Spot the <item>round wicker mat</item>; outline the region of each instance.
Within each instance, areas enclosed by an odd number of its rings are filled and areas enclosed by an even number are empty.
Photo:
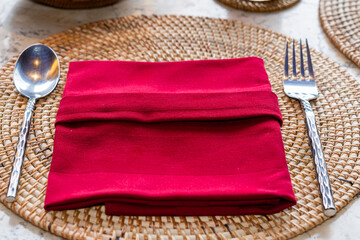
[[[327,219],[323,214],[315,173],[302,113],[298,102],[285,96],[282,89],[283,59],[286,37],[268,30],[240,22],[218,19],[172,16],[143,16],[139,17],[128,17],[92,23],[65,31],[45,39],[42,43],[49,45],[57,52],[61,62],[62,74],[59,85],[54,92],[37,103],[26,154],[20,188],[17,200],[14,204],[5,203],[5,195],[20,124],[27,99],[16,92],[12,80],[15,57],[0,69],[0,127],[1,131],[0,152],[0,200],[13,211],[25,219],[46,230],[69,239],[190,239],[284,239],[292,237],[309,230]],[[55,211],[46,213],[43,208],[44,197],[46,190],[47,178],[53,146],[54,122],[64,86],[69,62],[76,60],[124,60],[147,61],[169,61],[256,56],[263,58],[274,91],[277,95],[284,120],[282,131],[289,169],[298,204],[290,209],[277,214],[264,216],[160,217],[105,216],[103,206],[67,211]],[[314,67],[320,92],[319,98],[312,103],[317,117],[337,209],[343,208],[360,190],[359,125],[359,105],[360,85],[335,63],[312,50]]]
[[[248,11],[260,12],[264,12],[275,11],[285,9],[290,7],[294,5],[301,0],[279,0],[261,1],[241,0],[217,0],[232,7]]]
[[[359,31],[360,27],[360,1],[348,0],[320,0],[319,11],[320,18],[321,24],[325,32],[338,49],[360,67],[360,35]]]

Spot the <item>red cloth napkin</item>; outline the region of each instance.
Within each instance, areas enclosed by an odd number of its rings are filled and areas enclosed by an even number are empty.
[[[172,62],[101,62],[97,61],[71,62],[68,73],[66,85],[57,116],[54,149],[45,202],[45,210],[63,210],[105,204],[106,214],[119,215],[219,215],[268,214],[280,211],[296,203],[286,162],[280,128],[282,121],[277,98],[272,91],[262,59],[252,57],[239,59]]]

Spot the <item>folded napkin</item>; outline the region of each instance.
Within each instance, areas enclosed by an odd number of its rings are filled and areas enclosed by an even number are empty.
[[[216,215],[271,214],[292,206],[296,203],[286,162],[280,128],[282,120],[276,95],[272,92],[262,59],[252,57],[239,59],[172,62],[127,62],[95,61],[71,62],[64,92],[57,115],[53,157],[48,182],[45,204],[45,210],[63,210],[105,204],[106,214],[117,215]]]

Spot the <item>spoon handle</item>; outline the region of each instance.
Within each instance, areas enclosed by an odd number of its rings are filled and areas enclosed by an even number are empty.
[[[30,98],[27,103],[26,108],[24,114],[23,121],[20,130],[17,144],[15,153],[15,157],[13,163],[11,172],[10,177],[6,199],[7,202],[14,202],[17,194],[18,187],[24,155],[26,147],[28,133],[30,128],[33,111],[36,100],[35,98]]]

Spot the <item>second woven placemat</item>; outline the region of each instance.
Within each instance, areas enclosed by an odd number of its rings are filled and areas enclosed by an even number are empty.
[[[294,5],[301,0],[281,0],[261,1],[241,0],[217,0],[225,4],[233,7],[236,8],[248,11],[260,12],[264,12],[275,11],[285,9],[290,7]]]
[[[320,0],[319,11],[320,18],[322,26],[325,32],[338,49],[346,56],[352,60],[356,64],[360,67],[360,1],[356,0]]]
[[[18,215],[45,230],[69,239],[165,239],[286,239],[302,233],[322,223],[327,219],[323,214],[312,156],[301,108],[298,101],[286,97],[282,89],[283,69],[283,58],[286,40],[293,41],[284,36],[262,28],[236,21],[195,17],[169,16],[134,16],[86,24],[49,37],[41,42],[51,47],[57,52],[61,62],[61,78],[58,86],[52,94],[38,101],[29,135],[29,139],[17,201],[11,205],[4,201],[20,124],[27,99],[17,92],[12,82],[12,74],[16,58],[12,59],[0,69],[0,129],[1,133],[0,150],[0,201]],[[256,55],[264,60],[273,91],[277,94],[284,122],[282,129],[285,151],[295,194],[298,201],[297,205],[289,209],[273,215],[259,216],[175,217],[106,216],[102,206],[66,211],[45,212],[43,208],[48,173],[53,149],[54,125],[57,111],[64,87],[68,68],[70,61],[89,60],[164,61],[236,58]],[[360,88],[358,83],[336,64],[316,51],[312,50],[314,68],[320,92],[318,99],[312,103],[317,118],[337,210],[342,209],[360,190],[360,167],[359,136],[360,116],[359,107]]]

